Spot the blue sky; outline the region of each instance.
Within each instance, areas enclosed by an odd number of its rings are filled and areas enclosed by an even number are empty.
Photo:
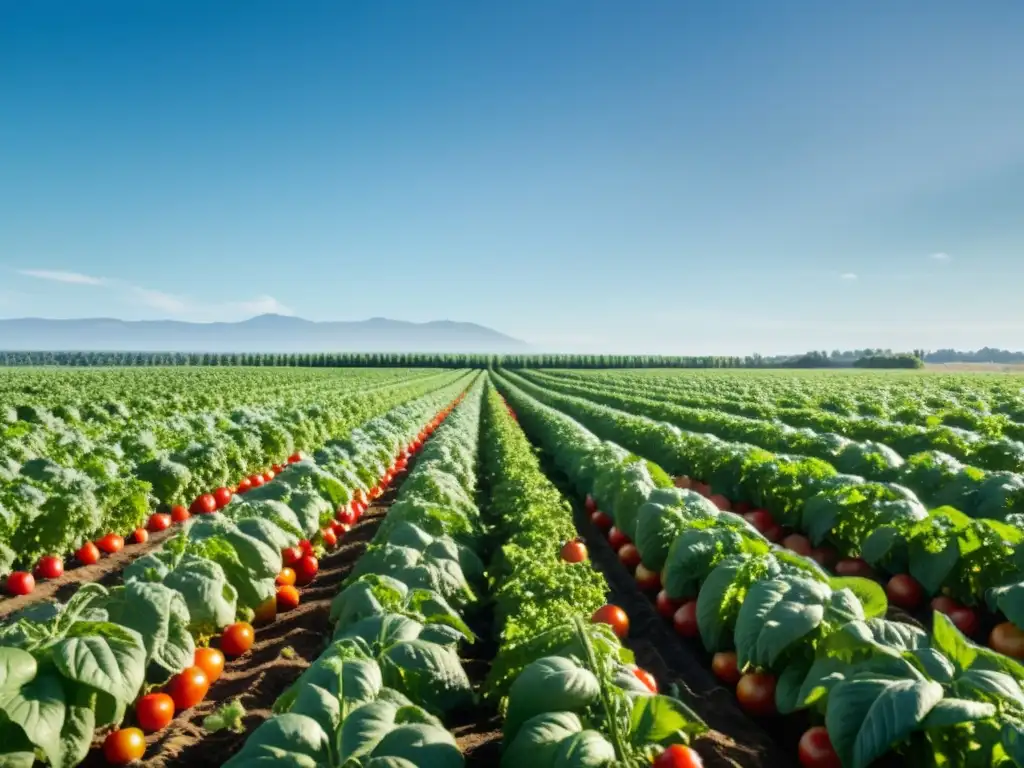
[[[543,348],[678,353],[782,352],[835,347],[1024,346],[1024,5],[1017,0],[961,1],[575,2],[198,2],[68,1],[0,5],[0,316],[238,319],[272,310],[317,319],[456,319],[486,324]]]

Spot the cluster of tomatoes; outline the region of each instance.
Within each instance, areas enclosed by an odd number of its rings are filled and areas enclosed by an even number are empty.
[[[610,545],[616,550],[619,561],[634,575],[638,588],[649,593],[657,592],[654,605],[660,616],[672,621],[675,631],[680,637],[691,639],[699,637],[696,600],[675,600],[662,589],[661,575],[642,566],[637,548],[624,533],[616,528],[610,516],[599,510],[593,498],[588,495],[585,503],[592,522],[607,535]],[[744,711],[755,717],[766,717],[778,714],[775,703],[776,679],[772,674],[756,672],[740,673],[736,652],[726,651],[713,654],[712,671],[720,682],[735,689],[738,702]],[[800,763],[808,768],[842,768],[824,726],[816,726],[803,733],[798,749]],[[624,622],[628,632],[628,618],[622,610],[613,606],[604,606],[592,620],[611,624],[614,628]],[[765,510],[748,510],[736,511],[761,530],[761,524],[770,530],[775,524]],[[670,762],[678,757],[666,752],[654,764],[659,767],[699,765],[701,763]],[[701,493],[724,511],[733,511],[728,499],[708,494],[706,485]],[[690,759],[679,755],[678,760]]]

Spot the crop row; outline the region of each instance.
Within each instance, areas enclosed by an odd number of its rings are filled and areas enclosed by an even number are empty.
[[[320,379],[318,387],[300,388],[302,398],[278,397],[278,405],[250,405],[245,387],[233,392],[233,407],[209,411],[174,410],[169,416],[153,416],[120,403],[101,410],[107,417],[99,433],[73,408],[51,410],[35,405],[0,433],[0,572],[14,567],[30,567],[43,557],[59,557],[80,550],[85,542],[108,533],[126,536],[143,524],[155,505],[189,505],[192,500],[219,487],[233,488],[234,481],[283,462],[298,451],[307,451],[406,400],[450,384],[457,375],[442,375],[387,378],[384,386],[371,377],[368,387],[342,377]]]
[[[907,459],[880,442],[851,440],[834,433],[820,433],[808,428],[794,429],[780,423],[729,414],[709,406],[686,407],[660,399],[658,394],[637,386],[610,387],[588,381],[575,382],[533,374],[528,379],[549,389],[582,397],[672,423],[683,429],[710,434],[726,440],[749,443],[774,452],[807,456],[828,462],[840,472],[864,477],[873,481],[899,483],[913,490],[924,503],[930,506],[951,506],[973,517],[990,517],[1003,520],[1009,515],[1024,512],[1024,476],[1018,474],[1019,467],[1024,466],[1024,445],[1003,439],[989,443],[993,451],[988,455],[995,464],[1014,467],[1014,471],[990,471],[964,465],[948,454],[924,448],[922,441],[914,440],[905,445]]]
[[[775,546],[741,516],[719,510],[699,494],[674,487],[662,467],[627,450],[645,445],[677,463],[699,446],[670,427],[582,401],[558,398],[560,407],[589,416],[584,423],[608,425],[596,435],[568,415],[539,401],[501,374],[497,383],[529,435],[545,449],[578,489],[612,517],[615,527],[635,548],[646,587],[663,586],[664,601],[674,601],[679,633],[698,638],[708,652],[734,653],[740,703],[755,716],[803,712],[826,727],[831,744],[845,768],[860,768],[893,751],[920,765],[1024,765],[1021,736],[1024,725],[1024,667],[1008,657],[970,643],[945,616],[936,613],[932,633],[882,618],[887,608],[884,592],[870,579],[833,578],[812,560]],[[813,478],[801,475],[801,466],[773,457],[753,463],[749,456],[734,464],[740,475],[792,510],[805,506],[796,496]],[[731,454],[720,449],[706,476],[731,475]],[[627,438],[621,446],[601,439],[613,432]],[[717,447],[705,440],[699,450],[715,452]]]
[[[278,610],[296,606],[299,596],[292,582],[302,585],[314,579],[318,565],[315,553],[334,544],[346,528],[334,518],[350,519],[364,508],[363,499],[379,494],[381,485],[441,420],[441,414],[422,428],[462,387],[458,382],[377,416],[342,439],[328,442],[313,460],[292,463],[272,481],[228,502],[218,513],[195,518],[163,547],[136,560],[123,573],[123,585],[109,590],[97,584],[85,584],[65,603],[37,603],[11,616],[0,629],[0,709],[3,713],[0,748],[5,766],[31,766],[38,757],[55,766],[75,766],[87,755],[95,730],[119,725],[129,718],[146,730],[159,730],[177,710],[190,708],[205,696],[226,655],[244,654],[254,639],[250,621],[271,621]],[[111,731],[104,748],[110,762],[121,763],[140,757],[145,744],[139,730],[129,727]],[[216,636],[221,651],[205,647]],[[140,694],[161,685],[165,692]]]

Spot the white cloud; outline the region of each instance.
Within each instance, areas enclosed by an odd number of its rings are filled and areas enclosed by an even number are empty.
[[[854,273],[848,272],[840,274],[840,279],[847,281],[854,281],[858,279],[858,275]]]
[[[952,257],[948,253],[944,252],[937,252],[930,254],[930,259],[941,262],[948,262],[952,260]]]
[[[98,286],[104,285],[108,282],[103,279],[79,273],[53,270],[29,270],[19,270],[20,274],[34,278],[58,282],[74,284]]]
[[[226,322],[244,320],[256,315],[267,314],[293,315],[294,311],[270,295],[260,295],[248,300],[226,301],[212,303],[197,301],[191,298],[137,285],[118,279],[101,278],[73,272],[28,269],[18,270],[19,274],[39,279],[71,284],[104,287],[112,290],[131,303],[152,309],[165,317],[196,322]]]

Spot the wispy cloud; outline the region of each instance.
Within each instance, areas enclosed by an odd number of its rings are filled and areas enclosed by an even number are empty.
[[[846,281],[854,281],[858,279],[858,274],[850,272],[840,274],[840,279]]]
[[[53,270],[39,270],[27,269],[25,270],[18,270],[22,275],[39,279],[64,283],[84,285],[99,286],[107,284],[107,281],[102,278],[95,277],[79,273],[73,272]]]
[[[930,254],[929,258],[936,261],[941,262],[948,262],[952,260],[952,257],[948,253],[944,252],[935,252]]]
[[[293,315],[294,311],[272,296],[262,295],[246,300],[214,302],[199,302],[191,298],[137,285],[120,279],[95,277],[78,273],[62,271],[25,269],[18,270],[19,274],[38,279],[70,284],[102,287],[113,291],[130,303],[148,308],[175,319],[199,322],[233,321],[246,319],[255,315],[268,314]]]

